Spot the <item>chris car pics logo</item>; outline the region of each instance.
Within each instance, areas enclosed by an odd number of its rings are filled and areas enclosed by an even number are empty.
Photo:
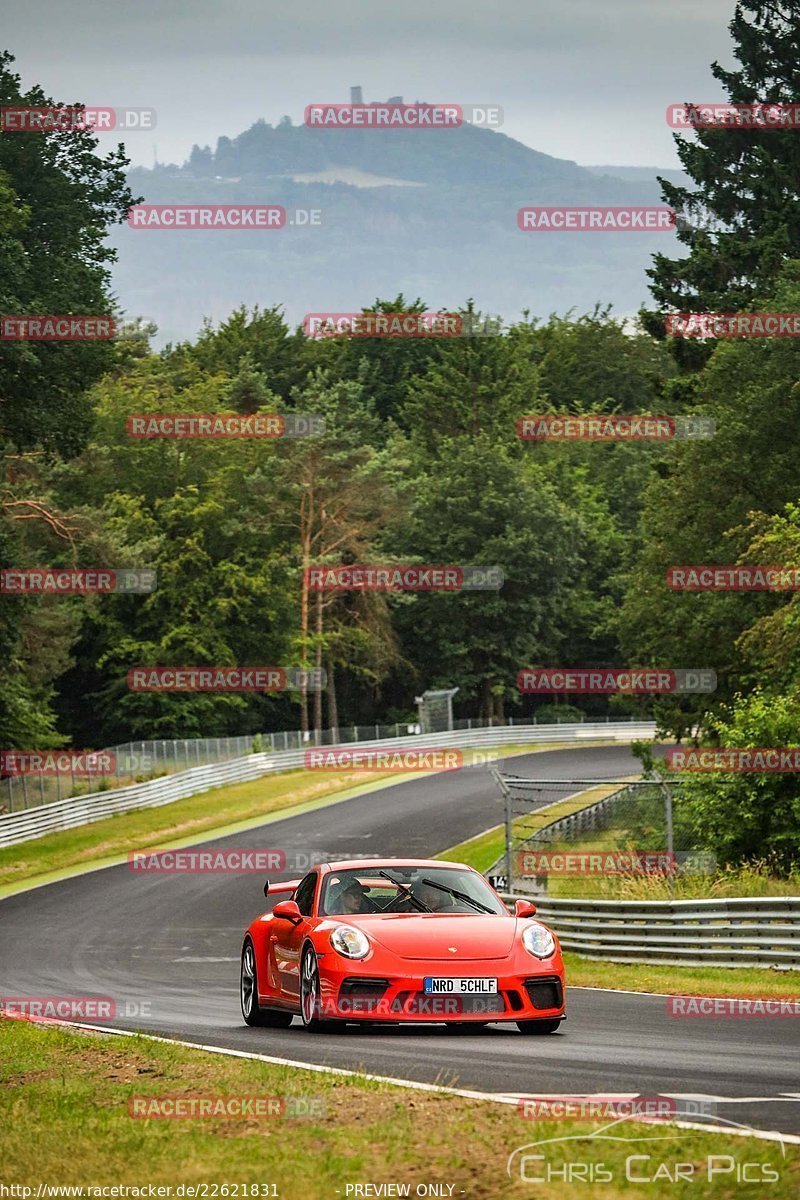
[[[710,1130],[703,1128],[703,1117],[710,1115],[716,1134],[722,1125],[734,1133],[753,1133],[752,1128],[714,1113],[677,1114],[691,1116],[693,1128],[689,1129],[661,1126],[658,1132],[651,1127],[653,1119],[633,1112],[585,1134],[572,1134],[529,1142],[513,1150],[506,1162],[507,1175],[525,1184],[545,1185],[622,1183],[628,1185],[673,1184],[699,1184],[708,1183],[736,1185],[775,1183],[781,1178],[782,1161],[786,1156],[783,1140],[776,1134],[776,1144],[768,1156],[754,1155],[747,1138],[741,1138],[742,1148],[733,1153],[688,1152],[683,1141],[695,1138],[708,1139]],[[620,1147],[629,1142],[629,1151],[620,1158]],[[608,1142],[613,1150],[603,1154]],[[640,1128],[641,1121],[649,1126],[645,1131]]]

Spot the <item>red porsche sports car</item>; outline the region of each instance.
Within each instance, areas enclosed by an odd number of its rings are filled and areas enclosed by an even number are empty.
[[[244,1021],[251,1026],[287,1027],[298,1014],[307,1030],[329,1030],[342,1022],[444,1022],[453,1030],[498,1021],[514,1021],[523,1033],[553,1033],[564,1018],[564,967],[558,942],[550,930],[533,918],[535,905],[518,899],[513,916],[481,874],[470,867],[436,860],[375,860],[333,862],[317,866],[301,880],[265,885],[265,894],[284,893],[288,895],[248,927],[242,948],[240,996]]]

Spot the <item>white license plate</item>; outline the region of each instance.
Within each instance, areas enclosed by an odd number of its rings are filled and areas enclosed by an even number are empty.
[[[469,994],[498,994],[498,978],[431,977],[424,977],[424,994],[460,995]]]

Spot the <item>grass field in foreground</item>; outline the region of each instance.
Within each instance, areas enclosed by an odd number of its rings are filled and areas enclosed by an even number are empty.
[[[319,803],[352,794],[354,789],[369,789],[382,783],[412,779],[414,775],[362,770],[351,771],[302,769],[275,775],[266,775],[254,781],[222,787],[159,807],[121,814],[73,829],[49,834],[44,837],[0,850],[0,895],[9,885],[92,863],[123,857],[131,850],[190,843],[242,822],[258,823],[258,818],[267,817],[298,805]],[[501,758],[532,752],[564,748],[564,743],[538,743],[527,745],[483,748],[477,753]],[[469,764],[471,751],[465,751],[465,762]],[[590,742],[596,746],[605,742]]]
[[[580,1164],[596,1173],[601,1165],[611,1182],[593,1182],[591,1194],[601,1200],[632,1196],[685,1198],[700,1195],[727,1200],[743,1194],[737,1176],[748,1162],[750,1178],[777,1176],[764,1193],[782,1200],[800,1194],[800,1149],[750,1137],[625,1121],[611,1131],[620,1141],[588,1139],[608,1121],[528,1119],[509,1106],[216,1055],[137,1038],[109,1038],[0,1018],[0,1182],[8,1186],[60,1185],[136,1185],[225,1184],[242,1186],[275,1185],[256,1194],[287,1200],[346,1200],[354,1184],[409,1184],[412,1197],[420,1184],[436,1184],[456,1200],[515,1200],[543,1194],[555,1200],[578,1195],[580,1183],[559,1180],[536,1186],[506,1174],[507,1157],[516,1149],[544,1139],[582,1137],[527,1150],[545,1158],[525,1163],[529,1178]],[[314,1118],[140,1119],[128,1116],[130,1098],[166,1096],[289,1096],[314,1102],[323,1115]],[[664,1177],[679,1164],[690,1164],[692,1179],[677,1184]],[[269,1032],[253,1031],[253,1051],[270,1053]],[[524,1050],[534,1061],[541,1042],[525,1038]],[[626,1162],[629,1172],[640,1179],[658,1177],[656,1182],[637,1184],[626,1181]],[[233,1187],[216,1195],[238,1196]],[[717,1173],[708,1181],[709,1161]]]

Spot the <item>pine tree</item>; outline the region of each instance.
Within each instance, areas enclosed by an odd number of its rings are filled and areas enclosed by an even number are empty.
[[[679,224],[677,238],[691,249],[687,258],[674,259],[662,254],[655,254],[650,289],[662,310],[736,312],[771,294],[784,260],[800,257],[800,128],[749,130],[743,127],[699,128],[691,141],[676,135],[679,160],[697,187],[680,187],[660,178],[664,200],[688,220]],[[794,104],[800,94],[800,6],[791,0],[784,3],[739,0],[730,27],[740,68],[729,72],[715,62],[710,70],[726,91],[731,104],[747,104],[755,101]],[[723,224],[724,232],[693,229],[692,213],[712,214]],[[663,317],[653,313],[643,314],[650,332],[663,331]],[[716,97],[702,97],[701,104]]]

